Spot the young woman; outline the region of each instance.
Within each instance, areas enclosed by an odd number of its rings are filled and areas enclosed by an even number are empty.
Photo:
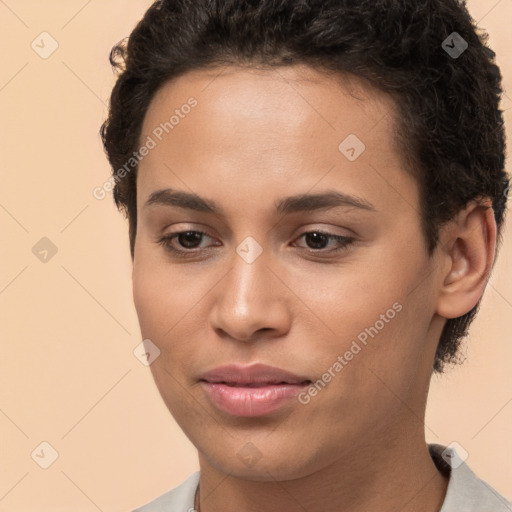
[[[509,502],[470,470],[459,447],[426,444],[423,424],[430,377],[457,357],[459,344],[474,317],[492,268],[505,210],[509,179],[504,171],[504,128],[499,104],[501,76],[484,36],[479,35],[464,5],[456,0],[165,0],[154,2],[125,43],[115,47],[110,59],[120,70],[102,135],[113,172],[114,199],[129,219],[134,298],[152,375],[168,409],[198,451],[200,470],[178,486],[137,511],[265,512],[460,511],[500,512],[512,509]]]

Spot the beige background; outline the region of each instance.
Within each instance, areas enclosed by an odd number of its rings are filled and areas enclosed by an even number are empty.
[[[127,225],[114,206],[111,195],[101,201],[92,196],[93,188],[102,184],[110,174],[98,134],[113,80],[107,56],[112,45],[129,33],[151,2],[147,0],[8,0],[0,2],[0,42],[1,46],[0,93],[1,124],[0,147],[2,178],[0,191],[1,255],[0,280],[1,335],[0,380],[0,511],[127,511],[178,484],[198,468],[196,451],[166,410],[148,370],[132,353],[141,340],[132,300]],[[512,353],[512,230],[508,226],[500,257],[467,346],[465,365],[434,381],[426,421],[428,441],[446,444],[456,440],[467,452],[472,469],[502,492],[512,498],[512,389],[510,365]],[[489,33],[504,75],[504,86],[511,94],[503,100],[509,136],[512,117],[512,65],[510,26],[512,0],[473,0],[468,3],[473,15]],[[59,251],[42,262],[31,250],[42,237],[48,237]],[[45,30],[60,46],[45,60],[30,47],[34,39],[40,52],[52,49],[49,36],[38,36]],[[45,470],[36,462],[47,461],[51,450],[38,446],[45,440],[58,452],[58,458]]]

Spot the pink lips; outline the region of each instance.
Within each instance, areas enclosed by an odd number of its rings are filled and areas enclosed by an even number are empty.
[[[256,364],[251,366],[231,365],[220,367],[207,372],[200,376],[200,381],[202,387],[213,404],[223,411],[236,416],[253,417],[268,414],[276,410],[301,392],[303,388],[311,382],[307,377],[299,376],[285,370],[261,364]]]

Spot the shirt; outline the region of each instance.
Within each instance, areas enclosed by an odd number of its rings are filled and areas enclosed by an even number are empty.
[[[429,452],[436,466],[440,472],[449,477],[447,491],[440,512],[512,512],[512,504],[489,485],[477,477],[461,458],[454,447],[447,447],[437,444],[428,444]],[[195,512],[194,503],[195,493],[199,482],[200,472],[198,471],[188,477],[184,482],[143,506],[131,512]]]

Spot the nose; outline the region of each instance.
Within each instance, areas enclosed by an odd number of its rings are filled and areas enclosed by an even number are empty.
[[[250,263],[235,253],[232,266],[216,288],[216,293],[213,307],[210,311],[210,323],[219,336],[245,342],[252,342],[262,338],[277,337],[284,335],[290,328],[291,317],[289,301],[293,295],[279,276],[279,272],[268,265],[268,260],[263,253],[254,261]]]

